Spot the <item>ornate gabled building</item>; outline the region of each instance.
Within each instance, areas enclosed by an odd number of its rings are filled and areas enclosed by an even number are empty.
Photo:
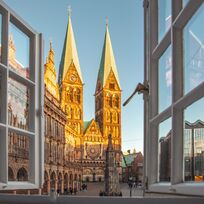
[[[57,83],[57,76],[54,59],[54,51],[52,47],[52,43],[50,43],[50,49],[44,67],[44,82],[45,86],[44,101],[45,134],[45,140],[44,147],[45,151],[44,156],[44,177],[45,181],[43,186],[42,193],[49,193],[52,188],[62,193],[71,188],[79,189],[82,180],[87,181],[104,181],[105,156],[108,143],[108,135],[111,134],[112,138],[113,149],[116,153],[116,158],[118,169],[121,158],[120,154],[121,148],[121,93],[119,80],[108,28],[107,26],[99,71],[95,94],[95,118],[88,121],[83,121],[83,87],[84,85],[77,52],[71,20],[69,16],[59,70],[59,77]],[[29,179],[29,138],[23,137],[10,133],[9,140],[9,180],[23,180],[25,181]],[[9,101],[9,124],[27,130],[27,115],[28,101],[29,93],[22,87],[13,80],[9,84],[9,90],[10,96]],[[22,66],[15,58],[16,49],[12,38],[9,39],[9,62],[11,67],[25,76],[29,76],[29,69]],[[22,99],[15,99],[15,91],[22,92]],[[19,111],[15,107],[20,107]],[[18,101],[12,100],[13,98]]]

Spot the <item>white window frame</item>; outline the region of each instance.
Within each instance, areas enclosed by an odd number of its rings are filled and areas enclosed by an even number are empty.
[[[175,193],[180,194],[203,195],[204,189],[204,182],[200,183],[190,183],[184,182],[183,145],[183,137],[179,136],[183,134],[183,110],[187,107],[204,96],[204,82],[203,82],[184,96],[183,89],[183,29],[188,22],[200,7],[204,1],[202,0],[190,0],[184,8],[182,6],[182,0],[172,0],[172,25],[165,35],[162,40],[158,43],[158,0],[145,0],[147,7],[143,9],[145,10],[144,16],[146,33],[144,33],[145,45],[144,83],[149,83],[150,90],[149,91],[149,96],[144,96],[144,153],[145,157],[144,162],[144,181],[151,192]],[[172,104],[159,114],[158,110],[158,60],[169,46],[170,44],[172,47]],[[159,170],[158,165],[158,136],[159,132],[158,130],[159,124],[171,117],[172,119],[171,155],[172,160],[171,163],[171,182],[163,183],[158,181]],[[182,67],[182,69],[178,69],[178,67]]]
[[[38,33],[32,28],[21,18],[2,1],[0,1],[0,12],[2,16],[2,59],[0,65],[0,71],[3,75],[1,83],[4,90],[2,93],[1,107],[0,135],[0,190],[23,189],[41,188],[43,184],[44,160],[44,121],[43,116],[44,98],[43,65],[43,61],[42,54],[43,52],[42,35]],[[30,137],[29,160],[29,167],[30,171],[28,173],[29,177],[29,181],[25,182],[12,181],[8,181],[8,132],[10,131],[25,136]],[[8,81],[9,77],[21,83],[30,89],[29,120],[29,131],[25,130],[8,125]],[[30,45],[29,65],[30,69],[31,79],[27,79],[11,69],[8,65],[8,47],[9,29],[9,25],[11,22],[19,29],[29,37]]]

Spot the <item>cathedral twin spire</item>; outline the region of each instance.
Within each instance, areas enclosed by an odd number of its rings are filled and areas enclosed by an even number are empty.
[[[118,74],[116,65],[113,51],[110,36],[108,26],[108,24],[106,24],[106,30],[105,37],[102,54],[99,70],[98,75],[98,83],[99,81],[102,85],[102,87],[104,87],[109,75],[111,71],[113,72],[119,87],[120,89],[120,86]]]
[[[59,79],[58,81],[60,86],[66,75],[69,67],[70,67],[71,63],[73,63],[77,71],[81,81],[83,84],[83,80],[80,67],[77,50],[74,36],[71,19],[70,14],[68,18],[68,23],[65,38],[64,45],[62,54],[61,59],[59,73]]]
[[[83,80],[80,67],[78,55],[73,31],[71,18],[69,14],[67,28],[65,37],[63,49],[60,63],[59,72],[58,83],[60,87],[62,83],[62,82],[65,78],[67,74],[69,68],[72,63],[73,63],[75,67],[82,84],[83,84]],[[113,51],[110,36],[108,27],[108,23],[106,23],[106,30],[103,48],[101,60],[98,75],[98,79],[97,81],[104,87],[110,73],[112,71],[116,79],[119,88],[120,88],[120,84],[116,65]],[[54,52],[52,48],[52,44],[50,42],[50,48],[49,55],[48,55],[46,63],[51,62],[54,66]]]

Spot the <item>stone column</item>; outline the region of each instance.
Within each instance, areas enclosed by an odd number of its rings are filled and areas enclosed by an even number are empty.
[[[54,184],[55,188],[55,191],[57,191],[58,185],[58,179],[55,179],[55,186]]]
[[[27,195],[30,195],[30,190],[27,190]]]
[[[63,195],[64,191],[64,179],[62,179],[61,182],[61,192]]]
[[[47,192],[49,195],[50,191],[50,180],[47,180]]]
[[[42,195],[42,189],[40,187],[38,190],[38,195]]]

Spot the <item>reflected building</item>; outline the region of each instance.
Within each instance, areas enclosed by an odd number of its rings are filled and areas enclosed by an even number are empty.
[[[184,147],[184,177],[185,181],[204,181],[204,122],[200,120],[195,121],[197,122],[192,123],[185,121],[184,135],[184,139],[183,143]],[[160,173],[160,181],[169,181],[170,183],[171,161],[171,136],[172,138],[171,131],[166,135],[167,136],[161,138],[159,142],[160,154],[160,161],[159,165]]]

